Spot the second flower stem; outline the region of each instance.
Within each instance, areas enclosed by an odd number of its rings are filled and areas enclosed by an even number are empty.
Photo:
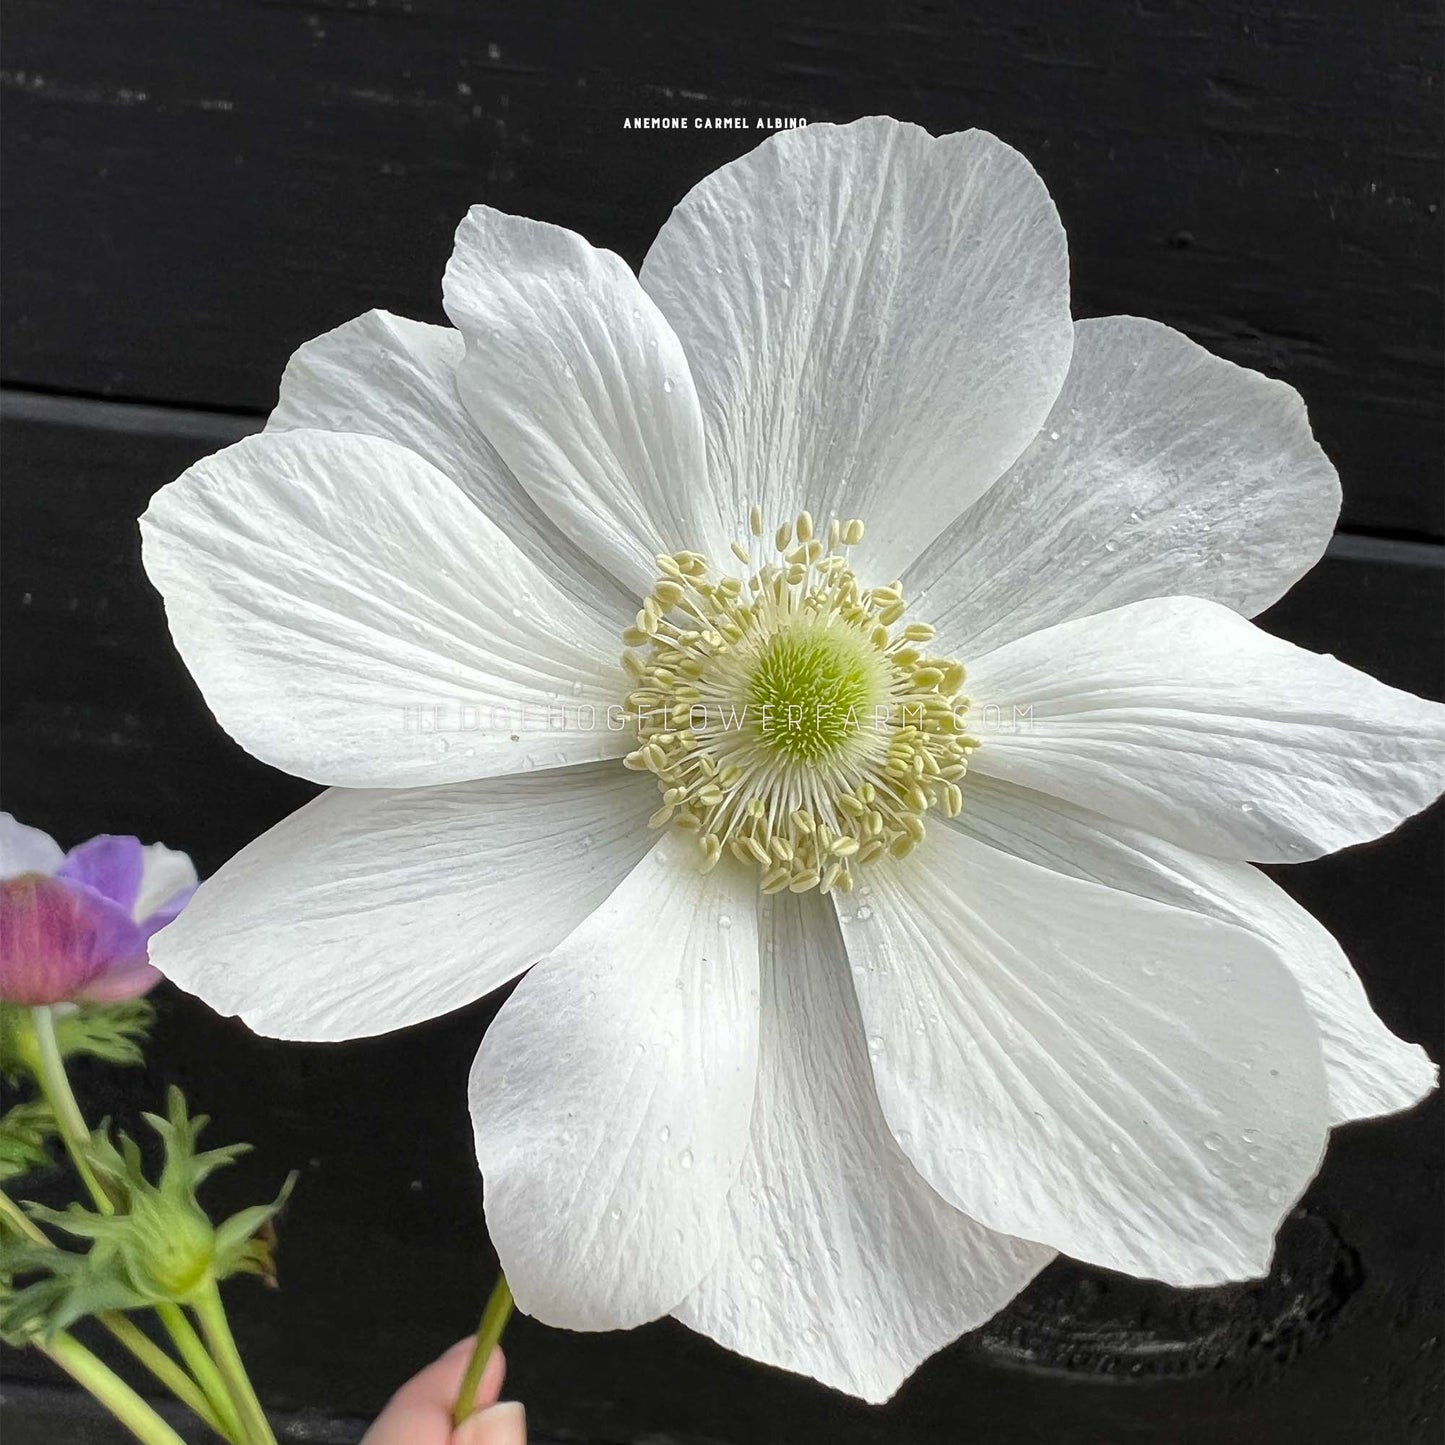
[[[53,1011],[49,1006],[37,1006],[30,1009],[36,1055],[35,1063],[38,1082],[55,1118],[59,1132],[76,1170],[100,1213],[110,1215],[115,1206],[96,1178],[85,1153],[91,1136],[68,1080],[56,1035]]]

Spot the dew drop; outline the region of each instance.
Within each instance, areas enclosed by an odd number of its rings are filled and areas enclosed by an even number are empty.
[[[870,906],[864,905],[857,910],[856,917],[860,921],[867,921],[873,916],[873,912]]]
[[[1252,803],[1246,802],[1240,805],[1240,812],[1247,815],[1253,814],[1256,810],[1256,805]]]
[[[1259,1130],[1255,1129],[1247,1129],[1241,1135],[1241,1141],[1247,1144],[1252,1144],[1257,1142],[1259,1138]]]
[[[884,1045],[884,1041],[882,1037],[878,1035],[873,1035],[868,1038],[867,1044],[870,1054],[876,1055],[882,1052]]]
[[[731,928],[732,922],[730,915],[724,913],[719,915],[717,922],[720,929],[727,930]]]
[[[1202,1141],[1204,1148],[1211,1152],[1216,1152],[1224,1145],[1225,1141],[1222,1136],[1217,1133],[1210,1133],[1205,1135]]]
[[[765,1267],[765,1263],[762,1256],[755,1254],[750,1258],[750,1266],[755,1274],[763,1274]]]
[[[617,1208],[613,1208],[610,1212],[610,1218],[614,1221],[620,1221],[621,1217],[622,1217],[621,1210]]]
[[[679,1155],[678,1162],[680,1167],[684,1170],[691,1170],[694,1162],[694,1157],[691,1149],[686,1149]]]
[[[674,383],[670,377],[663,380],[663,389],[665,393],[672,393],[674,390]]]

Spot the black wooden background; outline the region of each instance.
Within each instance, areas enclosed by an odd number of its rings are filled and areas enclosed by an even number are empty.
[[[476,200],[567,225],[638,263],[666,211],[695,180],[757,139],[731,131],[623,131],[626,115],[848,118],[881,110],[943,131],[983,125],[1026,151],[1049,183],[1070,234],[1076,313],[1149,315],[1299,388],[1344,482],[1343,534],[1320,569],[1265,619],[1267,627],[1422,693],[1441,691],[1441,7],[1430,0],[1195,0],[828,3],[542,0],[6,0],[3,63],[4,805],[69,844],[102,829],[164,839],[212,869],[313,791],[248,760],[218,732],[173,652],[139,563],[134,520],[151,492],[197,457],[259,425],[287,355],[301,341],[373,305],[440,321],[439,283],[456,221]],[[883,1410],[737,1359],[668,1321],[623,1335],[571,1336],[518,1320],[508,1334],[513,1383],[541,1440],[751,1442],[1386,1443],[1440,1438],[1441,1114],[1438,1096],[1409,1115],[1338,1132],[1321,1175],[1284,1230],[1275,1275],[1260,1285],[1180,1293],[1060,1262],[996,1322],[938,1356]],[[263,1394],[297,1439],[353,1439],[393,1386],[470,1326],[495,1269],[482,1229],[463,1095],[466,1068],[497,1001],[387,1039],[334,1048],[271,1044],[165,990],[155,1063],[143,1076],[82,1079],[89,1104],[130,1118],[173,1078],[257,1154],[216,1186],[216,1201],[261,1199],[293,1165],[303,1177],[283,1223],[282,1290],[234,1286],[234,1318]],[[1284,883],[1343,940],[1387,1022],[1441,1057],[1441,830],[1439,809],[1386,841],[1285,873]],[[28,1357],[7,1361],[7,1440],[115,1439]]]

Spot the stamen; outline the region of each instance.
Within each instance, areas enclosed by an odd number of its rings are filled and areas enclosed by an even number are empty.
[[[962,730],[964,667],[954,659],[921,654],[935,633],[926,623],[902,622],[907,609],[900,582],[864,589],[846,552],[864,539],[862,520],[830,518],[818,536],[813,516],[805,511],[778,527],[772,538],[776,557],[744,577],[714,576],[701,553],[680,552],[656,558],[660,576],[624,637],[624,666],[633,685],[626,704],[639,743],[623,766],[655,774],[662,800],[649,822],[697,833],[700,867],[710,871],[725,854],[758,870],[762,892],[852,891],[855,870],[885,855],[904,857],[924,835],[923,815],[932,807],[956,816],[970,752],[980,744]],[[765,536],[762,510],[751,507],[747,530],[754,543]],[[753,549],[735,542],[730,551],[746,567],[752,567]]]

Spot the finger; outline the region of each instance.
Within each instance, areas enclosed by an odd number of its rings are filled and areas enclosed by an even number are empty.
[[[474,1338],[470,1336],[459,1341],[435,1361],[402,1386],[392,1399],[440,1404],[449,1413],[459,1390],[474,1346]],[[505,1359],[500,1348],[494,1348],[483,1374],[477,1393],[475,1404],[483,1407],[494,1402],[500,1393],[505,1373]]]
[[[446,1445],[450,1438],[452,1408],[475,1343],[470,1336],[457,1344],[399,1388],[363,1439],[363,1445],[433,1445]],[[494,1349],[485,1369],[476,1397],[477,1406],[490,1406],[500,1393],[505,1373],[505,1360],[500,1349]]]
[[[524,1407],[517,1401],[508,1401],[493,1405],[470,1416],[455,1430],[451,1438],[451,1445],[526,1445],[526,1424]]]

